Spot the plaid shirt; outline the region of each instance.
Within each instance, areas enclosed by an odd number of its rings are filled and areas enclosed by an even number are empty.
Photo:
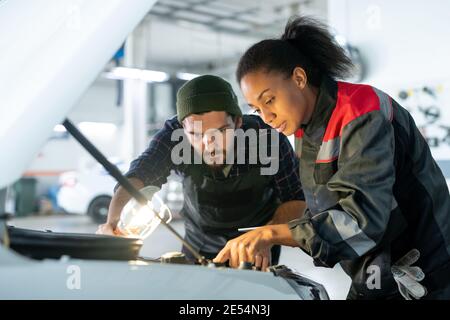
[[[158,187],[167,182],[167,178],[172,170],[182,177],[184,176],[187,164],[175,165],[171,160],[171,156],[172,148],[180,141],[171,141],[171,137],[173,130],[183,128],[175,116],[165,122],[163,128],[158,131],[151,141],[149,147],[136,159],[131,163],[130,168],[126,175],[129,178],[133,177],[139,179],[146,185],[153,185]],[[299,164],[298,159],[292,148],[287,138],[283,135],[278,133],[274,130],[270,130],[269,135],[274,133],[279,135],[279,167],[277,173],[274,174],[271,183],[273,188],[281,202],[285,202],[293,200],[304,200],[304,197],[299,177]],[[245,164],[233,164],[229,173],[228,178],[244,175],[250,171],[251,167],[248,163],[248,154],[246,154]],[[244,115],[242,127],[244,131],[250,128],[249,122],[257,123],[258,129],[272,129],[257,116],[253,115]],[[270,143],[270,136],[266,141]]]

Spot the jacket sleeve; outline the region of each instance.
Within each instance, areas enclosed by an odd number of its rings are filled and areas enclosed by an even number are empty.
[[[393,128],[391,124],[380,111],[372,111],[357,118],[345,126],[342,132],[340,143],[337,170],[328,181],[326,185],[328,190],[336,195],[337,202],[326,210],[313,215],[308,210],[302,218],[290,222],[291,233],[302,249],[314,258],[314,265],[332,267],[338,262],[345,260],[353,260],[367,253],[379,244],[387,227],[392,208],[396,205],[393,194],[393,186],[395,179],[394,154],[395,149]]]

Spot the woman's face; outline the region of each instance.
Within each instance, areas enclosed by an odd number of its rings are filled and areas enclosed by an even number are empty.
[[[306,75],[303,69],[298,67],[294,69],[292,76],[287,78],[280,73],[276,72],[255,71],[247,74],[243,77],[240,83],[241,89],[246,100],[250,107],[258,113],[266,124],[287,136],[293,134],[302,124],[306,124],[310,118],[314,107],[316,96],[316,91],[307,85],[307,80]]]

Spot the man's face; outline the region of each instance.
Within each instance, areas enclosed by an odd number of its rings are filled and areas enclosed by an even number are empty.
[[[193,114],[185,118],[183,122],[184,131],[189,141],[197,153],[203,156],[204,161],[209,165],[217,168],[221,167],[225,164],[227,151],[232,147],[234,138],[234,130],[241,126],[241,118],[238,117],[235,122],[229,114],[223,111],[212,111],[201,114]]]

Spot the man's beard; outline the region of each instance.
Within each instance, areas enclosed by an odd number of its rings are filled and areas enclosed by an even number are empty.
[[[221,163],[214,163],[216,162],[211,163],[210,158],[208,162],[204,159],[203,159],[210,169],[214,171],[219,171],[223,170],[226,165],[226,154],[223,150],[222,153],[222,159]],[[212,156],[216,155],[213,152]]]
[[[207,164],[211,171],[217,172],[221,172],[225,168],[226,164]]]

